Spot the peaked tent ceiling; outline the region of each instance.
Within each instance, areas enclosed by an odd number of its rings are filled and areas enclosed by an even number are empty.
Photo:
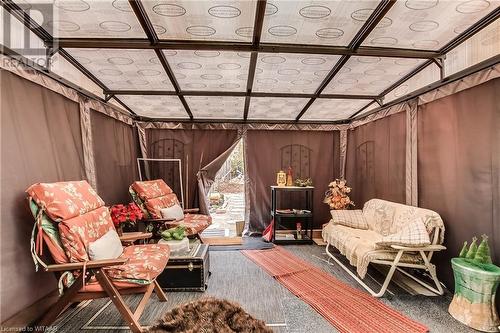
[[[155,119],[301,121],[307,122],[344,121],[372,109],[385,100],[390,101],[444,78],[443,59],[447,52],[500,17],[500,0],[387,0],[331,1],[263,0],[233,1],[227,0],[205,1],[180,0],[167,2],[152,0],[56,0],[52,6],[40,5],[40,1],[17,0],[2,2],[3,7],[18,18],[22,8],[28,16],[41,10],[44,20],[38,26],[35,14],[28,24],[34,33],[101,87],[107,99],[113,97],[135,115]]]

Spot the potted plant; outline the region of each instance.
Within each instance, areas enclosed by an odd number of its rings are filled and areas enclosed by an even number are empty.
[[[114,224],[118,234],[122,236],[124,227],[134,230],[136,229],[136,222],[143,218],[143,213],[139,207],[134,203],[129,203],[128,205],[118,204],[119,205],[114,205],[110,208],[110,212],[112,220]]]
[[[329,205],[331,209],[336,210],[342,210],[347,209],[352,206],[355,206],[353,201],[349,198],[348,193],[351,193],[351,188],[347,186],[346,180],[342,179],[337,179],[329,184],[329,188],[325,194],[325,197],[323,202]]]
[[[480,331],[489,332],[498,332],[500,323],[495,305],[495,296],[498,285],[500,282],[500,268],[492,263],[488,241],[488,237],[482,234],[482,241],[478,247],[477,240],[475,236],[468,248],[465,241],[458,258],[454,258],[451,260],[455,281],[455,291],[453,299],[449,307],[449,312],[454,318],[470,327]]]

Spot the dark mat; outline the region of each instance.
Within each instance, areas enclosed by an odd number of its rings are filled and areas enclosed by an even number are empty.
[[[210,251],[228,251],[249,250],[257,250],[270,249],[274,247],[274,244],[263,241],[261,236],[248,236],[242,238],[243,244],[239,245],[217,246],[218,245],[210,246]]]

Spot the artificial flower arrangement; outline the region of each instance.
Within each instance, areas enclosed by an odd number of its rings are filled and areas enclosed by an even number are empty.
[[[347,186],[346,180],[341,179],[337,179],[329,184],[329,189],[325,194],[325,198],[323,202],[329,205],[331,209],[338,210],[348,209],[351,206],[355,206],[354,202],[350,199],[348,195],[351,191],[351,188]]]
[[[115,205],[110,208],[111,218],[114,224],[119,232],[122,228],[122,224],[133,225],[139,220],[143,218],[143,213],[141,209],[134,203],[130,203],[126,205],[121,204]]]

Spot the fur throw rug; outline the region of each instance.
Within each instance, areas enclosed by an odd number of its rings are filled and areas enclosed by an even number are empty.
[[[263,321],[255,319],[247,313],[238,305],[229,301],[212,298],[205,298],[185,304],[166,313],[163,316],[155,325],[150,328],[148,332],[157,333],[161,332],[192,333],[199,332],[208,333],[253,332],[272,333],[272,330],[265,326]]]

